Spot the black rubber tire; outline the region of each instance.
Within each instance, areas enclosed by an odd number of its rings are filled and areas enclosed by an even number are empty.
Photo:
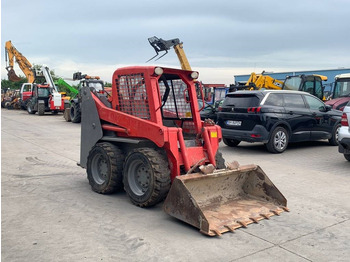
[[[45,114],[45,104],[43,103],[39,103],[38,106],[38,115],[42,115],[41,116]]]
[[[223,138],[223,140],[224,144],[231,147],[235,147],[238,146],[238,145],[241,141],[234,139]]]
[[[216,166],[217,169],[225,169],[226,167],[225,163],[225,159],[223,158],[222,153],[218,150],[215,156]]]
[[[76,103],[72,103],[70,110],[70,114],[71,122],[74,123],[80,123],[81,121],[81,114],[80,105]]]
[[[289,135],[286,129],[282,127],[276,127],[272,132],[270,136],[270,138],[267,144],[266,145],[267,150],[272,153],[281,153],[285,151],[288,145],[289,139]]]
[[[123,175],[124,188],[133,204],[142,207],[148,207],[153,206],[162,201],[167,195],[170,189],[171,177],[168,162],[166,155],[155,149],[149,148],[139,148],[130,152],[126,159],[124,166]]]
[[[344,154],[345,159],[348,161],[350,161],[350,154]]]
[[[332,137],[328,140],[330,145],[333,146],[338,146],[339,144],[338,137],[338,133],[341,126],[341,124],[339,123],[336,125],[335,125],[332,131]]]
[[[122,177],[123,169],[123,165],[125,157],[121,149],[114,145],[110,143],[106,142],[102,142],[95,145],[91,150],[88,157],[87,164],[87,177],[91,186],[92,190],[98,193],[105,194],[110,194],[119,191],[123,189]]]
[[[36,112],[32,107],[32,102],[30,101],[28,101],[26,106],[27,110],[28,113],[31,114],[35,114]]]

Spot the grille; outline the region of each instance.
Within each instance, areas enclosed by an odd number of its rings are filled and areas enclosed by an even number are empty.
[[[118,76],[117,83],[117,89],[119,101],[119,110],[125,113],[144,119],[150,119],[150,115],[147,95],[145,82],[143,74],[133,74],[129,75],[124,75]]]

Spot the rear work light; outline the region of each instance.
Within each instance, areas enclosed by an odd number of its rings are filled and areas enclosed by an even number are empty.
[[[345,113],[343,113],[341,120],[341,125],[344,126],[349,126],[349,123],[347,118],[347,114]]]
[[[247,110],[248,113],[260,113],[261,109],[261,107],[249,107]]]

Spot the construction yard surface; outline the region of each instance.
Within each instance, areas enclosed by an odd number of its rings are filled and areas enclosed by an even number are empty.
[[[221,261],[350,261],[350,163],[338,152],[338,148],[330,146],[326,141],[290,145],[284,154],[269,154],[262,144],[241,143],[237,148],[230,148],[221,143],[220,148],[227,163],[236,160],[242,165],[253,163],[259,165],[287,199],[290,211],[244,228],[237,229],[234,233],[226,233],[219,237],[210,237],[200,234],[198,230],[164,213],[161,206],[144,209],[132,205],[124,192],[111,195],[100,195],[92,191],[87,180],[85,170],[78,166],[80,150],[80,124],[66,123],[61,114],[30,115],[25,111],[2,109],[1,114],[1,169],[1,231],[1,261]]]

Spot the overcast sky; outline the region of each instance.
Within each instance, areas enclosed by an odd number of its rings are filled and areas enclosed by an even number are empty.
[[[238,1],[232,0],[200,1],[188,0],[166,1],[162,0],[144,1],[101,0],[97,1],[81,0],[1,0],[1,78],[7,78],[4,59],[4,43],[10,39],[14,46],[33,64],[47,64],[57,75],[70,79],[75,71],[79,71],[92,75],[100,75],[103,80],[110,82],[114,70],[124,65],[157,65],[180,68],[174,49],[169,54],[157,61],[144,63],[155,54],[147,39],[152,36],[166,39],[179,38],[184,44],[185,51],[193,70],[200,71],[200,79],[205,83],[233,83],[233,75],[248,74],[254,71],[259,73],[263,70],[275,72],[343,68],[350,68],[350,0],[295,0],[291,1],[275,0],[246,0]],[[19,68],[14,67],[17,74],[24,75]]]

